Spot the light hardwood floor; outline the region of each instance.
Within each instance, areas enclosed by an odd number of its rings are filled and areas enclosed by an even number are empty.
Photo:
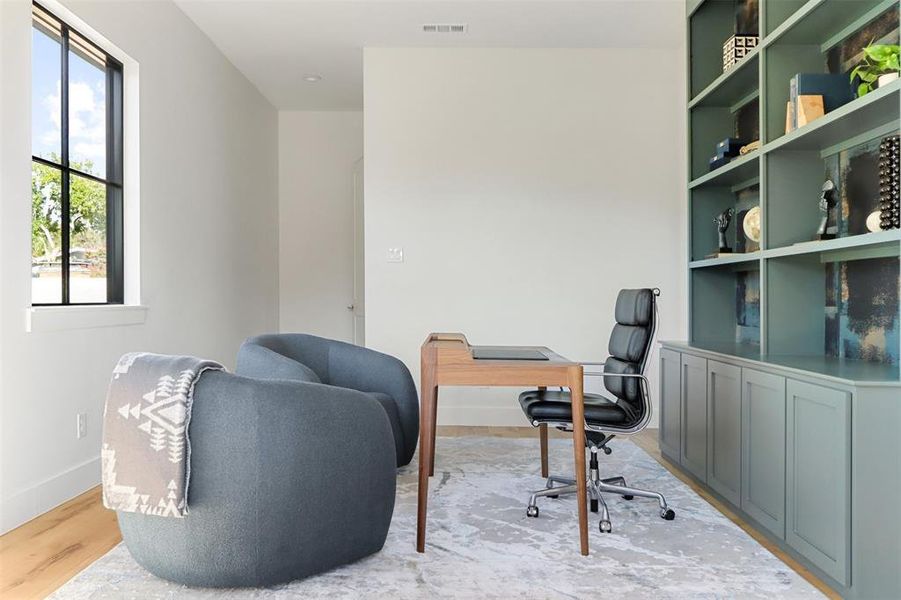
[[[114,547],[121,539],[114,513],[102,508],[99,486],[79,496],[43,515],[0,537],[0,599],[21,600],[44,598],[76,574]],[[647,430],[631,438],[638,445],[713,506],[830,598],[840,598],[809,571],[763,536],[755,531],[740,517],[681,472],[673,468],[661,455],[657,445],[656,430]],[[499,437],[536,437],[536,461],[538,457],[537,429],[527,427],[438,427],[438,436],[489,435]],[[548,434],[552,437],[568,437],[553,429]]]

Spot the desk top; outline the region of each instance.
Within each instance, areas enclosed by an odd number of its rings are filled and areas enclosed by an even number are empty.
[[[548,358],[545,360],[524,359],[520,360],[474,359],[472,355],[472,347],[463,333],[430,333],[422,345],[423,352],[431,349],[435,351],[438,364],[455,364],[468,363],[473,367],[483,365],[490,368],[510,367],[551,368],[557,369],[563,366],[574,366],[579,365],[543,346],[502,346],[506,349],[514,349],[538,351]]]

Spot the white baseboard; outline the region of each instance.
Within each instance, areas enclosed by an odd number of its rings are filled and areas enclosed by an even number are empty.
[[[92,488],[100,483],[101,473],[100,457],[98,456],[11,496],[0,499],[0,535],[21,525]]]

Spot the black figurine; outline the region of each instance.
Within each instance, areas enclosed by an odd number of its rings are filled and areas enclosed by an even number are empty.
[[[717,226],[718,232],[718,237],[719,253],[732,253],[732,249],[728,246],[725,235],[734,214],[733,208],[732,210],[731,206],[712,219]]]
[[[817,233],[817,239],[822,240],[835,239],[836,226],[828,227],[830,215],[837,203],[835,196],[835,185],[831,180],[827,179],[822,186],[822,193],[819,202],[819,208],[823,215]]]

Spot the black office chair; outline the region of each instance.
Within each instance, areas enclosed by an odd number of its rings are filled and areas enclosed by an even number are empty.
[[[600,478],[597,458],[599,449],[610,455],[611,449],[606,445],[615,435],[634,434],[644,429],[650,420],[651,408],[648,382],[645,371],[657,328],[657,314],[656,299],[660,289],[620,290],[615,309],[615,324],[608,345],[609,358],[604,363],[582,363],[589,366],[603,366],[602,372],[585,372],[585,376],[601,376],[610,398],[596,394],[584,394],[586,443],[591,453],[589,468],[588,488],[591,512],[601,511],[600,532],[608,532],[612,530],[607,507],[602,492],[617,494],[630,501],[636,496],[658,499],[660,515],[665,520],[673,520],[676,514],[667,504],[663,495],[657,492],[628,487],[623,477]],[[556,391],[540,389],[523,392],[519,397],[520,404],[533,426],[547,425],[566,431],[573,431],[570,391]],[[575,479],[549,476],[545,489],[532,494],[527,511],[528,517],[539,517],[537,498],[542,497],[556,498],[562,494],[576,493]]]

